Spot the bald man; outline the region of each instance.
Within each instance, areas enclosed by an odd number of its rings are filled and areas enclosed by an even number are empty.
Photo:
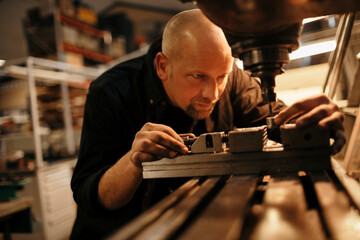
[[[173,17],[166,26],[162,39],[153,43],[146,55],[121,64],[106,72],[91,84],[87,98],[79,157],[72,180],[72,186],[75,201],[78,205],[78,213],[71,239],[100,239],[109,234],[184,183],[185,179],[164,179],[153,181],[142,179],[141,162],[152,161],[165,157],[172,158],[181,154],[187,154],[188,150],[181,138],[181,133],[189,133],[197,135],[207,132],[231,130],[236,127],[248,127],[266,124],[265,120],[269,113],[269,105],[263,104],[259,83],[247,73],[237,68],[233,61],[230,48],[221,29],[213,24],[198,10],[189,10],[181,13]],[[320,123],[324,127],[342,133],[342,116],[332,102],[324,96],[318,96],[300,102],[286,109],[281,101],[274,103],[273,109],[277,113],[284,109],[276,119],[279,124],[299,114],[305,114],[299,119],[298,126]],[[343,145],[337,141],[339,146]]]

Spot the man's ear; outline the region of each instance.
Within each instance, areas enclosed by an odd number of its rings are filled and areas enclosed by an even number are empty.
[[[158,76],[162,81],[166,81],[168,78],[169,65],[169,61],[168,59],[162,52],[158,52],[155,58],[155,63],[156,71]]]

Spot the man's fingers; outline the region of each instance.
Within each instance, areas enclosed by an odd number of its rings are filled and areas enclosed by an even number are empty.
[[[276,125],[280,125],[286,123],[297,116],[303,113],[304,112],[300,112],[296,110],[299,108],[291,106],[290,106],[281,111],[280,113],[275,116],[274,121]]]
[[[136,139],[133,144],[133,149],[136,151],[140,151],[149,152],[158,155],[166,155],[160,152],[161,151],[161,150],[180,152],[178,153],[184,154],[188,153],[188,148],[183,144],[185,143],[181,143],[174,139],[170,136],[163,132],[153,131],[141,131],[136,134]],[[154,152],[154,149],[157,149],[158,152]]]
[[[345,135],[343,130],[339,130],[335,132],[334,140],[335,140],[330,149],[330,154],[333,155],[339,152],[342,148],[345,145],[346,141]]]
[[[182,143],[183,143],[183,140],[181,138],[172,128],[165,125],[160,124],[156,124],[148,122],[143,126],[142,130],[151,131],[160,131],[165,133],[169,135],[177,140]]]
[[[317,124],[319,122],[327,118],[338,111],[337,105],[333,104],[324,104],[314,108],[300,117],[296,120],[296,126],[299,127],[304,127]]]
[[[180,153],[185,154],[188,152],[188,149],[183,142],[180,142],[176,140],[167,134],[163,132],[151,132],[149,139],[155,143],[160,145],[165,146],[165,147]]]
[[[151,141],[150,139],[143,140],[145,141],[140,142],[138,146],[136,146],[137,151],[149,153],[160,158],[165,157],[173,158],[174,157],[177,155],[177,152],[169,148]]]
[[[321,105],[322,104],[329,104],[329,100],[324,94],[320,94],[322,95],[319,95],[307,98],[304,99],[296,102],[287,108],[282,111],[276,116],[275,117],[274,122],[275,120],[275,124],[279,125],[285,123],[286,123],[292,119],[304,113],[309,111],[317,106]]]
[[[339,152],[344,145],[346,141],[343,130],[344,130],[343,123],[344,118],[342,113],[339,111],[338,106],[331,101],[326,95],[322,94],[316,96],[307,98],[299,101],[293,104],[279,113],[274,120],[277,125],[283,124],[296,117],[297,117],[295,126],[299,128],[317,124],[321,128],[330,130],[332,137],[335,141],[331,147],[331,155]]]
[[[195,138],[196,136],[192,133],[182,133],[184,134],[179,134],[180,137],[184,137]]]
[[[147,138],[155,143],[162,145],[175,151],[184,154],[188,153],[188,149],[185,145],[182,139],[172,128],[165,125],[159,124],[150,123],[146,123],[143,127],[137,134],[135,138],[138,139],[143,139],[145,142]]]
[[[322,128],[324,129],[337,130],[342,130],[344,129],[343,124],[344,117],[342,113],[340,112],[335,112],[330,116],[319,121],[318,125]]]
[[[190,152],[179,135],[171,128],[167,126],[159,124],[146,123],[143,127],[135,136],[132,148],[133,153],[131,159],[135,165],[141,166],[141,162],[152,161],[160,159],[164,157],[173,158],[179,153],[184,154]]]

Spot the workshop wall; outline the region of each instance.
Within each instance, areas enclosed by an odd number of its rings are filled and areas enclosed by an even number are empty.
[[[26,10],[33,7],[38,6],[39,2],[38,0],[1,0],[0,5],[0,59],[13,59],[27,56],[27,49],[25,39],[23,32],[22,21],[26,14]]]
[[[22,22],[26,15],[27,10],[38,6],[42,6],[42,8],[46,8],[52,0],[0,0],[0,59],[14,59],[28,56],[27,55],[27,51],[26,40],[24,34]],[[181,11],[187,9],[194,8],[194,4],[190,3],[183,4],[178,0],[154,0],[150,1],[144,0],[124,0],[120,1],[112,0],[83,0],[83,2],[91,6],[97,14],[109,6],[117,2],[124,3],[138,4],[143,6],[159,8],[177,11]]]

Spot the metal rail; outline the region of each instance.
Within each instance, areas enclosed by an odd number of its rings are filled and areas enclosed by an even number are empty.
[[[352,29],[355,19],[356,13],[348,13],[341,16],[339,23],[337,32],[335,37],[337,44],[336,48],[332,54],[330,58],[330,64],[329,69],[323,88],[323,92],[327,94],[329,98],[333,99],[335,95],[336,89],[338,83],[341,70],[346,50],[347,47],[350,40],[351,33]]]

